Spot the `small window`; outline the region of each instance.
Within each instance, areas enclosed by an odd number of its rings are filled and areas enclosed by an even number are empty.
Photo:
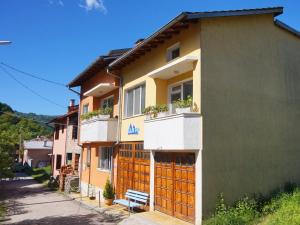
[[[126,91],[125,98],[125,117],[128,117],[141,114],[143,111],[145,107],[145,85],[141,85]]]
[[[58,154],[57,156],[56,154],[56,170],[58,170],[62,167],[61,166],[62,155]]]
[[[73,125],[72,128],[72,138],[73,140],[77,140],[78,132],[78,126],[77,125]]]
[[[112,166],[112,158],[113,148],[111,147],[100,147],[98,151],[99,151],[98,166],[98,168],[105,170],[111,170]]]
[[[102,100],[101,107],[104,108],[108,108],[106,107],[113,108],[114,104],[114,96],[109,96],[111,97],[108,97]]]
[[[168,62],[174,59],[179,57],[180,55],[180,48],[179,43],[176,44],[167,49],[167,56],[166,54],[167,62]]]
[[[60,128],[59,130],[59,125],[55,125],[55,140],[58,140],[59,138],[59,134]]]
[[[172,113],[176,112],[175,111],[175,109],[173,106],[174,102],[178,100],[185,100],[189,97],[187,96],[193,97],[193,81],[191,80],[183,82],[182,83],[172,87],[169,90],[169,108],[170,108]]]
[[[86,162],[87,166],[90,166],[91,158],[91,148],[89,145],[87,148],[87,155]]]
[[[67,165],[71,165],[72,163],[72,153],[67,153],[66,162]]]
[[[89,112],[89,104],[85,104],[84,106],[83,104],[82,114],[85,114]]]

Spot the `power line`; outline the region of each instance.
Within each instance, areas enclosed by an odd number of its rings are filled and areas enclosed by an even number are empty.
[[[49,80],[36,75],[32,74],[16,68],[3,62],[0,63],[0,64],[8,68],[10,68],[10,69],[23,74],[30,77],[46,82],[60,86],[65,87],[66,89],[66,85],[62,83],[54,81]]]
[[[21,85],[23,87],[32,93],[44,100],[57,106],[66,109],[64,108],[68,108],[66,107],[61,105],[41,95],[37,92],[26,85],[20,81],[13,75],[2,66],[0,66],[1,69],[9,76],[15,81]]]

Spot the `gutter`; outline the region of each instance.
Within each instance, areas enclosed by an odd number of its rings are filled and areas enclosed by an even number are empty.
[[[121,128],[120,130],[121,125],[121,121],[122,109],[121,105],[122,101],[122,88],[123,84],[122,81],[122,77],[116,75],[111,72],[110,71],[108,67],[107,69],[107,74],[112,76],[118,79],[119,79],[119,90],[118,107],[118,115],[117,132],[117,142],[115,143],[115,147],[119,145],[120,141],[121,133]],[[110,181],[113,185],[114,179],[114,160],[113,153],[112,158],[112,170],[110,178]],[[114,151],[113,152],[114,154]]]

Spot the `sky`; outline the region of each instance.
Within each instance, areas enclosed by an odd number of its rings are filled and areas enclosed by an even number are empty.
[[[9,40],[13,43],[9,45],[0,45],[0,61],[28,73],[47,79],[66,84],[82,71],[100,55],[106,54],[109,50],[114,49],[132,47],[137,39],[147,37],[180,13],[184,11],[200,11],[223,10],[284,6],[284,14],[276,17],[296,29],[300,31],[300,1],[296,0],[203,0],[124,0],[12,0],[0,0],[0,40]],[[65,113],[69,100],[73,98],[78,102],[78,96],[62,86],[55,85],[31,78],[9,69],[6,70],[17,79],[19,83],[10,77],[7,73],[0,69],[0,101],[8,104],[16,110],[23,112],[33,112],[38,114],[57,115]],[[20,84],[20,82],[29,88],[42,97],[37,96]]]

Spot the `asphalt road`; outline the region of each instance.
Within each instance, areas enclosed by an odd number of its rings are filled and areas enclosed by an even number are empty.
[[[24,174],[19,174],[16,179],[8,181],[0,181],[0,200],[5,202],[8,210],[6,220],[0,222],[0,224],[31,225],[61,225],[68,224],[66,225],[89,224],[93,225],[96,224],[115,224],[119,222],[118,218],[113,218],[104,214],[100,214],[83,206],[76,201],[65,197],[58,193],[51,191]]]

